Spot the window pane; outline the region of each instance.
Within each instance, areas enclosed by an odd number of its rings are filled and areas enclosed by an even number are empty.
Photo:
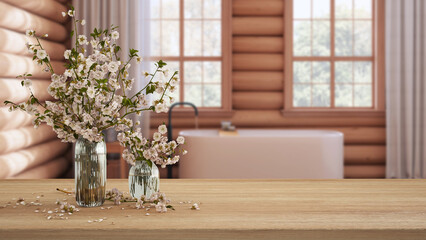
[[[311,21],[294,21],[293,32],[293,52],[294,56],[310,56],[311,54]]]
[[[372,17],[372,0],[358,0],[354,1],[355,8],[354,11],[354,17],[357,18],[364,18],[371,19]]]
[[[202,67],[202,62],[196,62],[190,61],[192,62],[185,62],[184,65],[184,79],[185,83],[201,83],[202,81],[203,74]]]
[[[201,34],[201,27],[202,21],[194,20],[190,21],[185,21],[185,33],[184,46],[185,50],[184,51],[186,56],[200,56],[202,55]]]
[[[151,20],[150,23],[150,48],[147,50],[151,52],[149,54],[153,56],[161,56],[161,42],[160,44],[161,38],[161,34],[160,21],[155,20]],[[147,54],[149,53],[144,53]]]
[[[184,3],[184,17],[187,18],[196,18],[201,19],[202,17],[202,5],[201,0],[185,0]]]
[[[204,71],[203,72],[203,82],[208,83],[221,83],[221,62],[217,62],[219,61],[215,62],[203,62]]]
[[[368,21],[355,21],[354,24],[354,29],[355,37],[354,35],[355,44],[354,55],[357,56],[371,56],[372,54],[372,27],[371,29],[372,22],[367,20]]]
[[[354,105],[357,107],[371,107],[372,105],[372,90],[371,85],[367,84],[369,85],[355,85],[354,88]]]
[[[371,83],[372,81],[372,63],[370,62],[354,62],[354,82],[357,83]]]
[[[302,19],[310,18],[311,16],[311,0],[296,0],[298,1],[293,1],[293,18],[297,19],[298,18],[304,18]]]
[[[180,3],[179,5],[179,0],[161,0],[161,17],[164,19],[178,19],[179,17],[179,9]],[[155,0],[157,1],[159,0]]]
[[[310,83],[311,81],[311,62],[299,62],[299,61],[293,63],[293,82],[296,83]]]
[[[201,101],[202,97],[201,99],[202,89],[201,84],[185,84],[185,102],[189,102],[194,104],[197,106],[202,106]]]
[[[220,56],[221,54],[221,22],[219,21],[206,21],[208,20],[204,21],[204,27],[203,32],[204,30],[203,47],[203,55],[206,56]]]
[[[164,56],[179,56],[179,21],[175,20],[168,20],[166,21],[162,21],[162,43],[161,45],[162,49],[162,53],[160,53]]]
[[[343,18],[347,19],[352,18],[353,7],[353,3],[352,0],[335,0],[335,17],[338,18]],[[359,0],[355,0],[357,1]]]
[[[353,77],[352,66],[352,62],[348,62],[338,61],[340,62],[335,62],[335,82],[338,83],[351,83],[353,82],[352,75]]]
[[[330,0],[313,0],[313,18],[330,18]]]
[[[309,84],[294,84],[293,87],[293,106],[296,107],[307,107],[311,106],[311,85]]]
[[[312,50],[313,56],[330,56],[330,22],[328,21],[314,21],[312,22],[313,26],[313,37]]]
[[[348,84],[339,84],[335,86],[335,103],[336,107],[351,107],[353,103],[352,92],[353,94],[353,86]]]
[[[210,107],[220,107],[221,105],[221,85],[217,84],[207,84],[209,85],[204,85],[203,104],[203,106]]]
[[[215,18],[220,19],[221,17],[221,0],[204,0],[204,18]]]
[[[335,21],[335,54],[338,56],[352,56],[353,45],[352,26],[352,21],[344,21],[338,20],[340,21]]]
[[[149,11],[150,17],[151,18],[156,18],[156,19],[160,18],[160,2],[162,1],[155,0],[151,0],[149,3],[150,13]]]
[[[315,83],[329,83],[330,81],[330,62],[312,62],[312,82]]]
[[[324,84],[318,85],[320,84],[314,84],[312,87],[312,106],[317,107],[329,107],[330,105],[330,88],[329,84]]]

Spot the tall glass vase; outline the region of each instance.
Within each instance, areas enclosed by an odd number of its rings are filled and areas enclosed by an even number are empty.
[[[79,206],[84,207],[94,207],[102,205],[105,200],[106,174],[106,145],[104,141],[98,142],[91,142],[81,137],[76,141],[75,148],[75,189],[76,201]]]
[[[135,165],[130,168],[129,173],[129,189],[130,195],[134,198],[140,199],[143,194],[147,199],[154,193],[159,191],[159,171],[157,166],[150,161],[151,165],[145,160],[137,160]]]

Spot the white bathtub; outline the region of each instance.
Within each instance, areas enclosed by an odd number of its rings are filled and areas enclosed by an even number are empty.
[[[186,138],[185,148],[189,151],[181,160],[179,164],[179,178],[270,178],[301,178],[308,179],[343,178],[343,134],[335,131],[315,130],[238,130],[238,136],[219,136],[218,130],[186,130],[179,133]]]

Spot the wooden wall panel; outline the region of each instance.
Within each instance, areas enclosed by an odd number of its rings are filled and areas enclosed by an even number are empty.
[[[363,165],[372,164],[385,164],[386,160],[386,145],[350,145],[345,147],[345,153],[344,151],[345,160],[345,164],[359,164]]]
[[[0,53],[0,62],[3,64],[0,64],[0,77],[13,78],[20,74],[27,73],[32,73],[34,79],[35,78],[46,79],[50,79],[50,73],[44,71],[45,65],[42,66],[37,64],[38,63],[32,61],[32,58],[28,57],[24,57],[12,54]],[[51,61],[52,66],[55,72],[59,74],[64,73],[65,69],[63,62],[55,61]]]
[[[283,17],[234,17],[232,24],[232,30],[234,35],[252,35],[261,36],[270,35],[274,36],[279,35],[277,36],[282,36],[283,32]]]
[[[62,16],[62,12],[66,12],[68,11],[67,7],[60,3],[56,1],[52,0],[3,0],[3,1],[18,8],[25,10],[34,14],[51,20],[60,23],[64,23],[67,19]]]
[[[232,75],[233,91],[282,91],[283,87],[283,71],[261,71],[257,72],[251,71],[234,71]]]
[[[344,174],[345,178],[384,178],[386,174],[386,169],[385,165],[346,165],[344,170]]]
[[[236,37],[238,36],[232,38],[232,49],[234,53],[283,53],[283,37],[256,37],[246,36]]]
[[[67,168],[69,164],[66,164],[61,160],[50,163],[49,168],[36,168],[41,164],[56,159],[62,159],[69,145],[60,142],[50,127],[43,125],[35,130],[32,125],[33,116],[21,111],[9,112],[7,107],[2,104],[6,99],[17,103],[27,101],[30,92],[20,84],[21,80],[15,78],[16,76],[26,73],[32,74],[32,88],[35,95],[41,101],[54,100],[47,92],[47,88],[51,82],[49,73],[44,71],[45,65],[41,66],[32,61],[32,54],[28,52],[25,44],[27,41],[35,43],[36,39],[25,36],[26,30],[32,29],[36,31],[38,36],[48,34],[47,38],[39,40],[49,55],[56,73],[61,74],[65,71],[63,53],[66,48],[65,43],[69,38],[70,27],[68,18],[62,17],[62,11],[67,11],[66,3],[53,0],[0,0],[0,136],[0,178],[10,177],[33,168],[30,173],[35,173],[50,170],[49,175],[42,174],[38,177],[48,176],[53,177],[59,176],[61,167]],[[37,176],[26,172],[27,176]],[[53,165],[56,170],[52,172]]]
[[[0,78],[0,88],[2,92],[0,96],[0,106],[4,106],[4,101],[7,100],[19,103],[27,101],[28,97],[30,96],[30,92],[26,88],[21,85],[21,80],[15,79],[10,79]],[[47,89],[51,82],[44,80],[32,80],[32,87],[34,95],[39,99],[39,101],[53,100],[53,98],[48,94]]]
[[[283,0],[233,0],[232,9],[234,16],[283,16]]]
[[[18,179],[31,179],[50,178],[54,178],[61,175],[69,168],[70,164],[69,160],[65,158],[58,158],[30,169],[18,174],[11,177],[9,178]]]
[[[53,132],[51,127],[46,125],[40,125],[38,129],[36,129],[32,126],[29,126],[17,129],[13,129],[8,131],[0,131],[0,154],[1,155],[22,149],[44,142],[48,141],[56,137],[56,133]]]
[[[26,149],[14,152],[8,154],[0,155],[0,178],[10,177],[28,169],[32,168],[39,165],[49,161],[58,157],[65,153],[69,146],[69,144],[62,143],[60,139],[52,140],[52,141],[36,145]]]
[[[275,109],[280,110],[283,106],[283,92],[235,92],[232,96],[233,109],[237,110],[258,109]]]
[[[29,38],[24,35],[26,34],[19,33],[12,31],[6,29],[0,28],[0,52],[26,56],[32,56],[32,54],[27,50],[26,43],[28,41],[34,44],[37,41],[33,38]],[[65,45],[58,43],[50,41],[44,40],[40,40],[41,44],[48,54],[51,60],[57,60],[61,61],[65,59],[63,54],[65,50]]]
[[[55,41],[65,41],[68,36],[68,32],[66,28],[62,25],[58,23],[36,15],[21,9],[0,1],[0,16],[2,16],[0,19],[0,27],[5,28],[16,31],[24,34],[27,29],[32,29],[36,31],[39,35],[47,34],[49,35],[49,39]]]
[[[221,120],[229,120],[239,128],[301,128],[324,127],[345,127],[349,126],[354,127],[374,127],[385,128],[385,118],[349,117],[283,117],[280,110],[239,110],[234,112],[232,117],[224,118],[215,117],[201,118],[198,121],[200,128],[219,128]],[[194,126],[194,118],[193,114],[188,114],[188,117],[173,117],[173,125],[178,127],[193,128]],[[151,118],[151,126],[156,127],[160,124],[169,122],[166,115]]]
[[[32,122],[33,117],[30,115],[24,112],[20,111],[9,112],[9,108],[7,107],[0,107],[0,131],[3,131],[22,127],[30,125]]]
[[[240,53],[238,54],[233,54],[232,61],[234,71],[283,71],[283,54],[244,54]]]

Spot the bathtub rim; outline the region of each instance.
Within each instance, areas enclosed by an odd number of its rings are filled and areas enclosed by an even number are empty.
[[[341,132],[333,130],[327,130],[305,129],[237,129],[237,131],[252,132],[264,131],[267,132],[274,132],[278,131],[283,132],[293,132],[291,133],[297,132],[302,133],[313,132],[317,134],[304,134],[296,135],[298,134],[285,135],[279,136],[281,135],[273,135],[263,134],[228,136],[219,136],[219,129],[185,129],[180,131],[179,132],[179,136],[195,138],[257,138],[255,137],[262,138],[317,138],[340,137],[344,138],[344,134]],[[211,134],[192,134],[196,132],[209,133]]]

